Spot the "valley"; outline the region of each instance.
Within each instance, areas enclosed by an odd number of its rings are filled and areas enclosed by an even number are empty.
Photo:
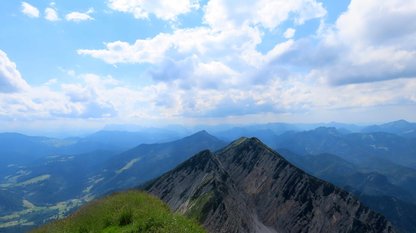
[[[293,125],[283,127],[291,131],[282,131],[269,125],[265,134],[265,125],[247,127],[243,130],[231,128],[226,131],[215,131],[211,134],[206,131],[200,131],[189,136],[166,142],[160,137],[160,143],[140,143],[139,133],[131,133],[125,134],[137,138],[138,145],[130,149],[122,149],[129,145],[113,143],[104,149],[93,146],[86,146],[86,139],[78,139],[86,150],[78,154],[80,146],[71,143],[73,148],[77,148],[74,153],[69,153],[68,144],[62,143],[43,150],[52,151],[48,154],[40,155],[32,161],[6,165],[0,186],[0,228],[5,232],[22,232],[55,219],[59,219],[71,213],[86,203],[113,192],[142,187],[155,178],[169,171],[199,152],[205,150],[218,151],[230,142],[227,137],[233,131],[232,135],[237,137],[256,136],[260,138],[291,163],[312,175],[333,184],[350,192],[367,206],[383,214],[399,229],[405,232],[411,232],[416,229],[415,221],[416,217],[416,173],[411,164],[403,165],[404,158],[409,161],[415,148],[411,137],[404,137],[388,132],[348,132],[343,128],[319,127],[306,130],[298,129]],[[209,201],[213,194],[211,193],[196,200],[199,207]],[[198,206],[190,215],[198,219],[202,217]],[[394,143],[384,138],[395,138]],[[99,145],[99,140],[92,143]],[[43,139],[40,144],[44,147]]]

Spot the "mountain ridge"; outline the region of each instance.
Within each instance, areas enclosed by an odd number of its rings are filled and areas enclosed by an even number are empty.
[[[201,150],[208,149],[217,149],[226,144],[205,131],[199,131],[191,135],[177,140],[169,142],[152,144],[142,144],[124,152],[114,157],[106,163],[104,168],[105,172],[99,174],[99,178],[104,178],[104,181],[91,189],[98,194],[102,194],[115,189],[120,190],[136,186],[156,177],[172,169],[177,165],[189,158],[194,154]]]
[[[189,215],[197,209],[197,216],[204,216],[197,219],[211,232],[359,232],[396,232],[388,221],[382,216],[368,209],[350,194],[326,182],[305,173],[290,163],[256,138],[240,138],[214,154],[208,151],[203,151],[154,181],[147,186],[146,190],[166,201],[173,210]],[[199,159],[204,166],[198,164]],[[208,163],[211,167],[207,169]],[[231,226],[226,224],[232,222]]]

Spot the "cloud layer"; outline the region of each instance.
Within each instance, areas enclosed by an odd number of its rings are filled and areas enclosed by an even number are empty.
[[[159,106],[179,105],[173,112],[189,115],[234,115],[267,112],[277,113],[284,112],[307,111],[318,108],[343,108],[364,107],[414,101],[414,95],[409,92],[402,93],[400,98],[390,90],[398,91],[400,84],[414,86],[414,81],[401,79],[416,76],[416,49],[415,45],[416,27],[411,18],[416,12],[415,4],[404,0],[392,0],[381,2],[373,0],[367,1],[352,0],[347,11],[340,16],[333,25],[325,23],[326,11],[322,3],[311,0],[284,1],[276,0],[246,1],[230,1],[210,0],[204,7],[203,19],[205,24],[194,28],[177,29],[172,33],[163,33],[151,38],[138,40],[132,44],[120,41],[106,43],[106,48],[98,50],[80,49],[77,53],[100,59],[110,64],[134,63],[154,65],[149,72],[154,80],[170,86],[173,93],[166,96]],[[314,19],[321,20],[320,27],[316,29],[316,34],[294,40],[296,27]],[[265,52],[259,52],[258,47],[263,41],[265,34],[279,29],[283,31],[281,41]],[[124,3],[124,13],[135,7],[127,7],[128,3],[141,4],[146,1],[110,1],[111,4]],[[182,92],[185,96],[195,96],[192,101],[180,97]],[[285,29],[280,26],[289,22],[294,26]],[[137,14],[136,18],[147,18],[148,14]],[[347,91],[349,95],[342,96],[343,91]],[[379,82],[392,79],[397,81]],[[159,17],[168,21],[169,17]],[[358,84],[380,82],[376,84]]]
[[[351,0],[348,9],[333,22],[328,22],[326,9],[322,2],[315,0],[286,0],[230,1],[210,0],[205,4],[191,0],[169,1],[123,0],[107,0],[107,6],[112,12],[125,13],[141,21],[150,21],[155,18],[166,23],[170,30],[150,37],[127,41],[121,39],[104,43],[102,48],[81,48],[76,51],[84,59],[93,58],[113,66],[145,67],[140,76],[149,78],[150,82],[139,86],[127,85],[114,77],[91,74],[73,74],[74,80],[66,83],[52,81],[39,86],[30,86],[24,81],[15,65],[4,52],[0,53],[0,102],[0,116],[30,116],[39,118],[110,119],[122,120],[135,119],[170,121],[181,119],[228,119],[236,117],[263,119],[262,116],[287,116],[334,112],[360,112],[364,109],[394,106],[416,106],[416,22],[413,18],[416,13],[416,2],[404,0],[369,1]],[[64,16],[67,21],[93,20],[94,9],[84,12],[72,12]],[[200,22],[193,26],[181,26],[181,17],[192,12],[200,12]],[[53,6],[45,9],[45,18],[52,21],[60,20],[56,10]],[[305,27],[317,24],[308,35],[301,34]],[[99,19],[98,12],[94,17]]]

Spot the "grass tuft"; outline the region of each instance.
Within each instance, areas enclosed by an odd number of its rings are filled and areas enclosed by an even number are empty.
[[[131,224],[133,220],[133,214],[131,209],[129,208],[128,210],[124,209],[121,213],[119,220],[119,226],[122,226],[120,227]]]
[[[158,199],[143,192],[135,191],[129,191],[112,195],[92,202],[84,206],[67,218],[50,223],[31,231],[35,233],[116,233],[120,232],[127,233],[140,233],[144,232],[165,233],[205,233],[206,231],[193,220],[177,214],[171,213],[167,205]]]

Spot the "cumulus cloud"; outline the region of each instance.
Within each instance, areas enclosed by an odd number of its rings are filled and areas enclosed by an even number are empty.
[[[17,119],[50,119],[55,117],[66,118],[104,118],[113,117],[117,115],[112,99],[118,96],[126,96],[116,92],[121,88],[117,81],[109,77],[101,77],[91,74],[79,75],[77,83],[60,83],[55,79],[51,80],[44,84],[39,86],[31,86],[22,78],[20,73],[17,69],[16,64],[9,59],[6,53],[0,50],[0,118]],[[120,106],[123,100],[119,99],[115,102]],[[58,89],[51,89],[52,84],[59,87]]]
[[[220,119],[224,117],[254,114],[274,114],[303,112],[325,110],[334,110],[350,108],[363,108],[396,105],[416,104],[414,89],[416,84],[416,80],[410,79],[402,79],[385,81],[374,84],[350,84],[342,86],[333,87],[322,85],[318,83],[306,83],[303,77],[294,77],[290,79],[273,79],[265,83],[243,88],[230,88],[225,91],[220,88],[214,89],[193,87],[188,89],[183,89],[178,81],[170,83],[160,83],[148,86],[138,91],[145,97],[146,108],[138,110],[142,116],[164,117],[168,119],[175,117],[204,118],[211,117]]]
[[[278,55],[282,45],[278,44],[266,55],[259,52],[256,47],[262,42],[262,36],[266,30],[273,30],[285,21],[290,20],[294,23],[302,23],[306,20],[325,17],[326,12],[321,3],[310,0],[285,1],[279,0],[264,0],[256,2],[253,7],[252,2],[222,1],[210,0],[204,8],[204,20],[207,25],[184,29],[177,29],[170,33],[161,33],[152,38],[139,39],[133,44],[121,41],[117,41],[105,43],[105,49],[79,49],[77,54],[90,56],[103,60],[109,64],[128,63],[140,63],[161,64],[161,65],[174,63],[179,64],[183,61],[193,61],[196,67],[202,67],[197,64],[218,61],[232,70],[250,71],[253,67],[259,67],[274,55]],[[110,4],[120,4],[119,7],[133,3],[141,5],[144,1],[126,1],[110,1]],[[170,66],[176,68],[178,66]]]
[[[205,14],[204,19],[211,27],[216,28],[224,29],[232,27],[240,27],[244,25],[249,25],[253,26],[258,25],[271,30],[276,28],[282,23],[290,19],[294,20],[298,24],[302,24],[306,21],[315,18],[320,18],[326,15],[326,11],[322,4],[314,0],[295,0],[291,1],[277,0],[259,0],[254,2],[250,0],[234,1],[210,0],[205,7]]]
[[[385,46],[389,45],[393,45],[400,41],[412,42],[414,46],[416,42],[408,40],[415,34],[416,24],[412,19],[416,10],[416,3],[412,1],[398,0],[389,0],[381,2],[373,0],[362,2],[364,1],[352,0],[347,11],[342,14],[338,19],[336,23],[336,34],[334,38],[342,39],[343,43],[353,40],[354,44],[363,45],[374,44],[372,45],[381,44]]]
[[[293,66],[303,66],[309,69],[314,74],[316,78],[324,80],[333,85],[343,85],[351,83],[365,83],[392,79],[416,77],[416,41],[410,38],[416,38],[416,24],[412,18],[416,13],[416,3],[403,0],[390,0],[381,2],[373,0],[367,1],[352,0],[347,11],[341,14],[334,25],[327,25],[323,24],[316,38],[309,38],[297,41],[291,50],[275,62],[282,64],[289,64]]]
[[[406,77],[416,77],[416,41],[411,38],[416,38],[416,22],[414,22],[413,17],[416,13],[416,2],[401,0],[392,0],[380,2],[374,0],[365,2],[354,0],[350,3],[349,10],[339,17],[336,23],[336,28],[334,32],[330,32],[325,38],[328,46],[334,46],[345,47],[349,50],[335,67],[334,72],[341,68],[346,68],[351,67],[350,71],[345,74],[335,78],[335,82],[340,81],[363,82],[374,81]],[[333,41],[335,38],[338,42]]]
[[[146,39],[139,39],[134,44],[118,41],[105,44],[107,48],[102,50],[90,50],[84,49],[78,50],[78,53],[84,55],[90,55],[96,58],[102,59],[110,64],[125,63],[146,63],[155,64],[164,62],[165,58],[170,57],[174,60],[178,60],[182,58],[197,56],[205,56],[209,59],[216,59],[222,57],[235,55],[237,53],[244,55],[240,53],[244,48],[249,48],[253,49],[259,42],[260,31],[252,28],[244,28],[219,32],[215,32],[208,28],[202,27],[189,29],[179,29],[171,34],[162,33],[152,38]]]
[[[88,11],[84,12],[74,12],[68,13],[65,17],[66,20],[69,21],[77,22],[93,20],[95,19],[90,15],[95,12],[93,8],[90,8]]]
[[[172,46],[173,40],[171,36],[164,34],[160,34],[151,40],[138,40],[132,45],[126,42],[118,41],[106,43],[106,50],[95,50],[83,49],[77,50],[78,54],[85,55],[89,55],[95,58],[101,59],[110,64],[123,63],[155,63],[162,60],[166,51]]]
[[[199,8],[199,0],[178,0],[174,1],[154,0],[108,0],[108,7],[116,11],[133,14],[134,17],[138,19],[148,19],[150,14],[154,15],[158,18],[165,20],[175,20],[177,16],[188,13],[193,10]]]
[[[19,72],[16,67],[16,64],[9,59],[7,55],[4,51],[0,50],[0,92],[5,92],[9,93],[12,92],[16,92],[28,89],[28,85]]]
[[[30,87],[27,91],[19,93],[0,93],[0,118],[9,117],[16,119],[107,119],[119,122],[125,120],[133,121],[138,119],[172,121],[176,119],[200,119],[200,123],[208,118],[217,119],[232,117],[275,114],[274,115],[313,111],[327,111],[352,108],[359,109],[364,109],[373,107],[416,104],[416,96],[414,92],[416,85],[416,79],[400,79],[384,81],[370,84],[351,84],[333,87],[311,82],[305,82],[305,77],[299,76],[283,79],[278,78],[262,83],[244,87],[229,87],[226,91],[222,88],[200,88],[196,85],[184,89],[180,80],[175,80],[169,83],[160,82],[141,87],[132,87],[109,76],[100,76],[92,74],[83,74],[75,77],[74,82],[62,83],[54,83],[55,89],[45,84],[40,86]],[[208,70],[215,72],[210,69],[222,64],[206,64]],[[227,70],[224,66],[222,71],[217,71],[226,74]]]
[[[133,117],[171,119],[176,117],[205,118],[259,114],[275,114],[346,109],[363,109],[382,106],[393,106],[416,105],[415,87],[416,81],[408,77],[416,77],[416,45],[415,39],[416,25],[411,19],[416,12],[415,4],[405,0],[365,1],[352,0],[347,11],[342,14],[333,25],[324,22],[326,11],[321,3],[311,0],[281,1],[277,0],[243,1],[228,1],[210,0],[204,8],[203,25],[191,28],[175,28],[172,33],[161,33],[151,38],[139,39],[132,43],[121,41],[108,42],[103,49],[79,49],[78,54],[100,59],[110,64],[147,64],[151,66],[147,73],[155,82],[139,89],[116,85],[101,94],[81,87],[66,86],[67,97],[73,102],[80,103],[95,96],[102,96],[101,106],[111,106],[118,114]],[[298,26],[313,18],[321,20],[320,28],[313,36],[293,39]],[[258,46],[263,42],[265,32],[282,32],[282,40],[266,51],[259,52]],[[147,18],[151,13],[160,18],[170,20],[175,16],[164,18],[147,9],[143,16],[138,9],[136,18]],[[126,4],[118,6],[120,11],[134,13],[132,8],[122,8],[131,1],[109,1]],[[281,28],[287,21],[293,25],[285,31]],[[124,96],[129,102],[119,100]]]
[[[0,100],[1,104],[0,111],[0,117],[10,117],[16,119],[54,119],[58,118],[77,119],[92,119],[107,118],[116,116],[117,112],[112,104],[110,96],[105,96],[113,91],[109,83],[113,79],[106,77],[100,77],[90,74],[79,76],[80,83],[60,83],[57,89],[53,89],[47,84],[39,86],[30,87],[24,92],[18,93],[0,94]]]
[[[56,21],[60,20],[57,12],[54,8],[49,7],[45,9],[45,19],[49,21]]]
[[[276,29],[279,25],[288,20],[296,24],[301,24],[310,19],[325,17],[326,11],[321,4],[311,0],[288,2],[279,0],[261,1],[253,6],[252,2],[243,2],[210,0],[204,8],[204,18],[205,24],[198,27],[182,29],[176,29],[171,33],[161,33],[152,38],[140,39],[132,44],[121,41],[110,42],[105,44],[106,49],[81,49],[76,52],[81,55],[87,55],[103,60],[109,64],[130,63],[145,63],[153,65],[148,72],[156,83],[153,89],[163,93],[156,95],[149,94],[145,96],[154,96],[148,101],[157,103],[149,109],[157,109],[160,115],[174,117],[182,114],[190,117],[199,116],[219,116],[219,112],[233,109],[234,114],[250,114],[257,111],[268,112],[276,112],[286,108],[271,99],[262,99],[258,96],[264,96],[262,89],[268,87],[270,81],[279,78],[277,74],[262,76],[257,74],[274,59],[280,56],[290,49],[294,42],[290,40],[275,44],[270,51],[263,54],[257,50],[257,46],[262,42],[262,35],[267,31]],[[236,112],[238,104],[242,111]],[[228,100],[235,105],[227,105]],[[255,90],[248,88],[256,86]]]
[[[30,17],[34,18],[38,18],[40,14],[39,10],[37,8],[30,4],[26,2],[22,2],[21,5],[22,9],[22,13]]]
[[[113,78],[109,77],[102,78],[96,75],[91,74],[87,74],[81,76],[83,82],[80,84],[62,84],[61,89],[62,93],[69,99],[69,103],[73,104],[75,108],[74,109],[70,116],[74,117],[87,118],[99,118],[114,117],[117,113],[114,107],[109,99],[104,97],[104,92],[108,90],[105,89],[111,89],[112,84],[117,83]],[[65,112],[62,116],[69,116]]]

